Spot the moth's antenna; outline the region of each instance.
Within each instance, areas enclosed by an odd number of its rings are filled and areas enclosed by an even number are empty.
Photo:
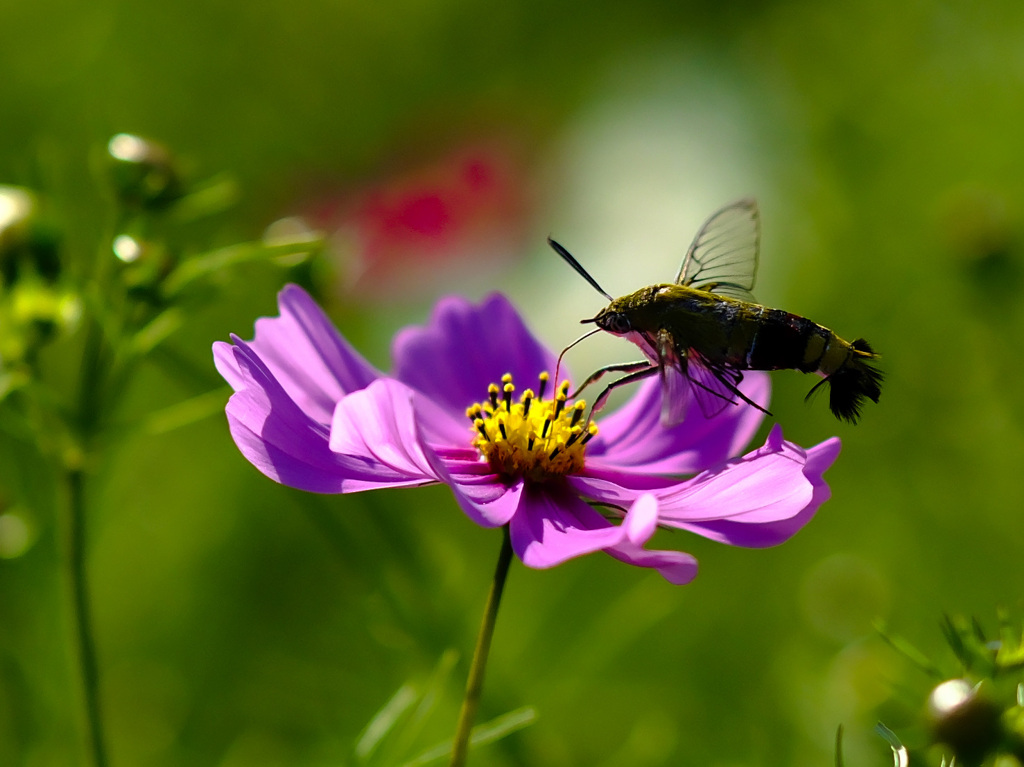
[[[608,294],[572,255],[559,243],[548,237],[547,240],[550,246],[579,274],[592,286],[601,294],[610,301],[614,300],[612,296]]]

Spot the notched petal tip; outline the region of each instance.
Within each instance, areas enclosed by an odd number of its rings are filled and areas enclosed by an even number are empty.
[[[633,503],[621,524],[627,535],[622,542],[606,549],[607,553],[623,562],[637,566],[656,569],[663,578],[674,585],[684,585],[690,582],[696,577],[698,570],[697,560],[690,554],[681,551],[648,549],[643,548],[653,535],[658,525],[659,503],[657,497],[650,493],[643,493]]]
[[[658,520],[658,502],[657,497],[650,493],[643,493],[635,501],[627,513],[622,524],[625,530],[627,539],[632,543],[638,545],[644,544],[655,532]]]
[[[661,520],[668,525],[688,530],[723,543],[747,547],[769,547],[784,542],[805,525],[828,498],[830,491],[823,475],[838,454],[839,440],[830,440],[807,451],[783,439],[781,429],[775,426],[763,446],[713,472],[707,472],[674,487],[657,491],[662,508]]]
[[[253,340],[245,341],[235,334],[229,336],[236,347],[249,346],[299,407],[318,422],[326,425],[330,420],[334,404],[347,393],[363,388],[382,375],[350,346],[316,302],[298,285],[288,285],[278,293],[278,316],[260,317],[255,321]]]

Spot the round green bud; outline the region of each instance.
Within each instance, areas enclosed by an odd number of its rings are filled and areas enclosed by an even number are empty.
[[[183,192],[181,180],[170,152],[160,144],[131,134],[121,133],[111,138],[106,148],[111,161],[111,172],[114,189],[122,203],[127,206],[149,209],[159,209],[167,207],[181,197]]]
[[[940,684],[932,690],[928,700],[928,711],[934,740],[950,747],[955,754],[958,764],[970,765],[979,763],[989,754],[995,751],[1003,740],[1000,706],[988,695],[984,685],[975,685],[964,679],[951,679]]]
[[[17,282],[21,271],[26,268],[49,282],[55,281],[59,275],[61,267],[59,253],[60,234],[56,227],[41,214],[39,201],[35,193],[21,187],[0,185],[0,274],[4,285],[10,286]]]

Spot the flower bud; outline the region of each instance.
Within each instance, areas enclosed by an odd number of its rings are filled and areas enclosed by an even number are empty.
[[[973,685],[965,679],[952,679],[942,683],[933,689],[928,700],[928,711],[934,739],[950,747],[956,756],[957,763],[967,765],[976,764],[998,748],[1003,738],[1000,707],[989,696],[984,685]]]
[[[111,160],[112,179],[115,191],[122,203],[127,206],[155,210],[165,208],[182,196],[182,185],[178,171],[169,151],[159,144],[131,134],[121,133],[111,138],[106,147]]]
[[[24,241],[29,224],[38,206],[35,197],[29,190],[14,186],[0,185],[0,252],[6,253],[10,249]]]
[[[167,276],[172,266],[172,259],[166,248],[159,243],[149,242],[134,234],[122,233],[113,240],[112,249],[121,266],[119,271],[122,281],[130,296],[137,299],[149,301],[157,300],[159,285]]]
[[[26,267],[51,284],[60,274],[59,245],[59,231],[40,214],[40,204],[36,195],[29,190],[14,186],[0,185],[0,274],[4,285],[11,287],[17,280]]]

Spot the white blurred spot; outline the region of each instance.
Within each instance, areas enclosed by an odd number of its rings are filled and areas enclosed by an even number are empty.
[[[113,250],[116,256],[125,263],[131,263],[137,260],[141,255],[143,250],[141,244],[135,239],[128,235],[118,235],[113,242]]]
[[[147,143],[139,137],[122,133],[112,137],[108,143],[108,152],[115,158],[127,162],[142,162],[146,157],[148,150]]]
[[[0,186],[0,232],[25,219],[32,210],[33,202],[31,195],[23,189],[7,186]]]
[[[962,679],[953,679],[942,683],[933,690],[929,698],[928,705],[931,712],[936,716],[944,716],[958,708],[973,697],[975,688],[968,682]]]

